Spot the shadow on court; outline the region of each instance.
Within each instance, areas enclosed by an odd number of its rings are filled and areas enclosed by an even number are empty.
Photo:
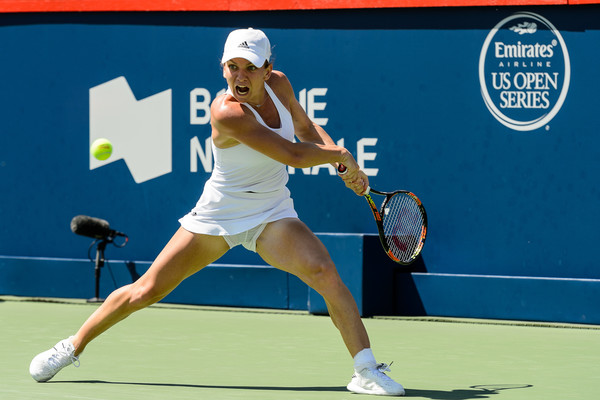
[[[48,383],[58,384],[63,383],[90,384],[124,385],[148,386],[167,387],[198,388],[199,389],[221,389],[244,390],[277,391],[315,392],[343,392],[347,391],[346,386],[327,386],[305,387],[279,386],[239,386],[217,385],[186,384],[170,383],[133,382],[108,381],[97,380],[79,380],[75,381],[53,381]]]
[[[472,386],[468,389],[455,389],[450,391],[411,389],[406,388],[406,397],[420,397],[435,400],[460,400],[481,399],[490,398],[490,396],[500,394],[501,391],[517,389],[524,389],[533,387],[533,385],[527,384],[507,384],[503,385],[476,385]]]
[[[186,384],[172,383],[133,382],[119,381],[87,380],[79,380],[77,381],[53,381],[48,383],[55,384],[66,383],[85,384],[126,385],[142,386],[173,387],[207,389],[255,390],[260,391],[281,391],[304,392],[347,392],[346,386],[321,386],[303,387],[281,386],[239,386],[217,385]],[[472,386],[468,389],[455,389],[450,391],[417,389],[406,389],[406,397],[417,397],[435,400],[460,400],[481,399],[490,398],[490,396],[500,394],[501,391],[519,389],[525,389],[533,387],[533,385],[527,384],[507,384],[503,385],[478,385]]]

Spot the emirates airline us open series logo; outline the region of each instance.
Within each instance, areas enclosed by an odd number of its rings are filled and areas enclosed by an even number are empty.
[[[566,45],[560,33],[549,21],[540,15],[528,12],[521,12],[503,19],[489,33],[482,47],[479,64],[479,77],[482,96],[488,109],[499,122],[513,130],[526,131],[537,129],[547,124],[559,111],[567,95],[571,74],[569,57]]]

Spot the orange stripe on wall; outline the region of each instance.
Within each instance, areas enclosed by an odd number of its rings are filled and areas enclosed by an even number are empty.
[[[334,9],[385,8],[420,7],[494,6],[517,6],[550,5],[585,4],[599,4],[600,0],[453,0],[0,0],[0,12],[58,12],[81,11],[244,11],[279,10]]]

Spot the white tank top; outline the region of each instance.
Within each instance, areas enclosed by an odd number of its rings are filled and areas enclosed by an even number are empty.
[[[248,230],[260,224],[288,217],[297,217],[289,191],[286,186],[289,179],[286,166],[241,143],[232,147],[223,149],[211,144],[214,160],[214,168],[211,176],[205,185],[203,193],[192,211],[178,221],[185,229],[192,232],[214,235],[234,235]],[[249,104],[241,103],[252,111],[259,123],[288,140],[293,141],[294,131],[292,118],[289,112],[280,101],[269,86],[265,82],[265,89],[275,105],[280,118],[280,128],[272,128],[267,126],[259,114]]]

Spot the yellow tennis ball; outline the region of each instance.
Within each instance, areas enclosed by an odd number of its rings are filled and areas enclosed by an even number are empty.
[[[103,138],[99,138],[92,143],[90,150],[91,155],[99,160],[106,160],[111,156],[113,148],[112,143],[107,139]]]

